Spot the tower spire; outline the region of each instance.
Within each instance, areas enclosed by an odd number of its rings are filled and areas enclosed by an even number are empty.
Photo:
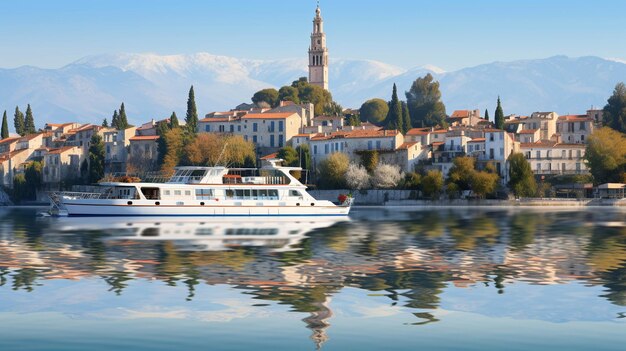
[[[323,20],[321,16],[321,10],[319,6],[319,0],[317,0],[317,7],[315,11],[316,14],[313,20],[313,30],[311,34],[311,44],[309,48],[309,80],[310,84],[316,85],[328,90],[328,50],[326,46],[326,37],[323,28]]]

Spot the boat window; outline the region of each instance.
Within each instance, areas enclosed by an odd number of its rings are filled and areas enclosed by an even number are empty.
[[[185,190],[185,194],[186,196],[190,196],[191,195],[191,191],[189,190]]]
[[[164,190],[164,194],[165,196],[169,196],[170,194],[170,190]]]
[[[265,189],[262,189],[258,190],[258,195],[260,199],[266,199],[268,196],[268,191]]]
[[[258,195],[258,191],[257,189],[253,189],[252,191],[251,189],[252,197],[255,200],[257,200],[259,196]]]
[[[174,190],[174,195],[176,196],[180,196],[181,194],[181,190]]]
[[[213,190],[211,189],[196,189],[195,191],[196,199],[201,200],[210,200],[212,197],[213,199]]]
[[[161,189],[154,187],[142,187],[141,190],[146,199],[151,200],[158,200],[160,199],[159,190]]]
[[[238,189],[234,190],[226,190],[226,198],[233,198],[240,200],[278,200],[278,190],[262,189]]]
[[[303,195],[299,192],[301,191],[295,190],[290,190],[290,196],[295,197],[300,197]]]
[[[269,198],[273,200],[277,200],[278,198],[278,190],[269,190]]]
[[[226,190],[226,197],[229,198],[233,198],[234,196],[234,190]]]

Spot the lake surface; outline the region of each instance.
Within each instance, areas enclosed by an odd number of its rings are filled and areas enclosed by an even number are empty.
[[[626,337],[626,211],[607,207],[579,210],[482,208],[411,210],[389,208],[355,209],[349,221],[245,219],[145,219],[35,218],[35,210],[1,210],[0,215],[0,350],[316,350],[590,350],[625,350]]]

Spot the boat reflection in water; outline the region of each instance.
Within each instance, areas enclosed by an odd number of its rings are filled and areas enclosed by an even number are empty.
[[[144,217],[128,217],[118,221],[102,218],[56,218],[56,229],[62,232],[85,232],[96,231],[106,234],[101,240],[168,241],[174,244],[180,251],[224,251],[239,247],[266,247],[272,252],[278,252],[300,250],[297,246],[304,238],[306,234],[315,230],[329,227],[337,223],[349,221],[347,217],[331,217],[316,219],[309,217],[295,218],[278,217],[272,218],[237,220],[226,220],[222,218],[190,217],[184,219],[176,218],[166,218],[160,219]]]

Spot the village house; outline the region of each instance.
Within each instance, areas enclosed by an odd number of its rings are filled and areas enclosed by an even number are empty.
[[[42,175],[44,183],[50,188],[58,187],[62,182],[78,178],[80,175],[80,164],[82,156],[82,148],[78,146],[65,146],[63,147],[49,150],[44,157],[44,165]]]
[[[588,170],[583,158],[585,153],[585,145],[581,144],[572,144],[544,141],[535,143],[521,143],[520,150],[529,162],[534,173],[540,175],[563,174],[587,174]]]
[[[585,115],[563,115],[558,118],[556,127],[556,131],[560,137],[560,141],[566,143],[586,143],[587,139],[594,129],[594,119]]]
[[[478,126],[478,124],[482,122],[487,122],[482,118],[480,116],[480,111],[477,109],[473,110],[455,110],[450,117],[447,118],[446,121],[450,126]]]
[[[394,150],[383,150],[379,151],[379,163],[398,165],[403,172],[414,172],[419,162],[430,158],[430,147],[421,145],[419,142],[404,142]]]
[[[402,134],[396,130],[372,130],[357,129],[349,131],[340,131],[332,133],[318,134],[309,139],[311,159],[314,166],[318,165],[320,161],[324,160],[331,154],[335,152],[343,152],[353,161],[360,162],[359,151],[370,151],[387,152],[396,150],[404,142],[404,138]]]
[[[134,163],[138,166],[148,163],[155,163],[158,157],[158,146],[157,142],[160,137],[156,135],[136,135],[129,138],[129,153],[127,157],[127,162]]]
[[[500,176],[503,183],[507,183],[509,178],[508,169],[508,157],[513,153],[519,152],[520,148],[519,142],[516,142],[514,136],[503,130],[495,129],[485,129],[485,154],[477,159],[479,163],[492,163],[495,167],[497,172]]]
[[[523,130],[533,130],[540,129],[540,140],[549,140],[556,141],[556,135],[557,131],[556,126],[559,115],[555,112],[533,112],[531,116],[523,120]]]
[[[136,133],[136,127],[130,127],[123,130],[112,129],[103,132],[103,140],[105,148],[105,173],[122,173],[126,172],[126,165],[128,157],[128,153],[130,148],[130,140]]]

